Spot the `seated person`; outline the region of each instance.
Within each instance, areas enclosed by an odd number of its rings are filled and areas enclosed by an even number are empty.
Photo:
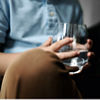
[[[66,66],[61,63],[61,60],[66,59],[77,56],[80,54],[76,51],[60,53],[58,51],[61,47],[74,41],[70,38],[66,38],[58,42],[56,42],[52,44],[52,38],[50,38],[54,36],[55,23],[61,22],[64,23],[71,23],[82,24],[82,11],[78,1],[76,0],[0,0],[0,42],[1,46],[5,43],[3,52],[0,53],[0,75],[3,75],[3,80],[1,88],[0,98],[81,98],[81,94],[78,89],[73,80],[69,77],[68,72],[76,69]],[[90,47],[91,42],[89,39],[87,43],[88,44],[90,49]],[[89,52],[87,57],[91,57],[92,53],[90,52]]]

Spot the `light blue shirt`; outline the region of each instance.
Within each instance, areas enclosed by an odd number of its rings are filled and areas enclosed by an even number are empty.
[[[55,23],[61,22],[62,23],[73,23],[82,24],[82,10],[78,1],[76,0],[0,0],[0,43],[5,43],[6,45],[4,51],[4,52],[9,53],[22,52],[29,49],[34,48],[39,46],[47,40],[49,36],[54,36],[55,27]]]

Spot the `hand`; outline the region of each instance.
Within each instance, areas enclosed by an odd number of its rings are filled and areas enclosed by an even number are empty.
[[[51,52],[58,56],[60,60],[62,60],[74,57],[79,55],[79,52],[77,51],[63,52],[58,52],[60,48],[64,46],[65,45],[69,45],[67,44],[72,43],[73,39],[72,38],[68,38],[68,37],[62,40],[56,42],[52,44],[52,38],[50,37],[43,45],[39,47],[40,49]]]
[[[56,42],[52,44],[52,38],[50,37],[43,45],[39,47],[41,49],[45,51],[48,51],[53,53],[58,56],[60,60],[69,59],[67,58],[72,58],[79,55],[79,52],[77,51],[61,52],[58,52],[60,48],[64,46],[65,45],[70,45],[73,41],[73,39],[72,38],[68,38],[68,37],[62,40]],[[65,66],[66,68],[69,72],[76,71],[78,70],[78,67],[75,67]],[[84,45],[88,45],[87,46],[89,50],[91,48],[93,43],[92,44],[92,40],[88,39],[86,44]],[[88,52],[88,54],[87,54],[89,59],[95,54],[92,52]],[[90,65],[89,61],[88,63],[86,63],[83,69],[85,69],[89,67]]]
[[[88,39],[86,44],[85,45],[87,48],[89,52],[87,54],[88,58],[88,62],[83,66],[83,68],[80,72],[80,73],[77,74],[83,73],[82,72],[83,71],[90,67],[91,65],[91,61],[89,60],[93,59],[94,55],[95,56],[94,52],[91,52],[90,49],[92,48],[93,42],[92,40]],[[80,46],[81,48],[82,46],[83,45]],[[72,75],[71,73],[70,75]],[[84,47],[85,46],[83,46],[83,47]]]
[[[90,39],[88,39],[86,45],[88,49],[89,52],[87,53],[88,59],[88,63],[85,64],[84,69],[86,69],[91,66],[91,64],[90,60],[93,59],[94,55],[95,56],[94,52],[91,52],[90,49],[91,49],[93,45],[93,41]]]

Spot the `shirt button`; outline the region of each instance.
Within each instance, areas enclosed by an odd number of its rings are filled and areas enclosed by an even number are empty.
[[[50,12],[50,16],[54,16],[54,12]]]

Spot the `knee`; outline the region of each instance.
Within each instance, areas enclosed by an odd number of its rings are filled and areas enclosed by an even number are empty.
[[[26,76],[27,75],[37,74],[40,75],[52,73],[58,72],[56,71],[59,70],[60,67],[64,65],[61,65],[60,61],[58,57],[52,53],[43,51],[44,50],[36,49],[34,50],[30,50],[26,52],[23,53],[20,57],[16,59],[16,61],[11,64],[10,69],[11,71],[12,69],[13,73],[21,74],[22,76],[22,74]]]
[[[31,50],[23,53],[16,61],[11,64],[8,69],[5,76],[6,76],[5,78],[6,82],[11,84],[11,86],[16,84],[20,84],[20,89],[18,89],[19,93],[18,92],[19,97],[57,97],[64,96],[63,91],[64,90],[63,87],[66,86],[67,83],[69,88],[70,84],[67,82],[71,80],[65,81],[66,80],[68,79],[61,74],[63,69],[64,69],[64,65],[62,64],[57,56],[52,53],[43,51],[44,50],[36,49],[35,50]],[[67,89],[69,89],[68,87]],[[17,88],[17,85],[16,86]]]
[[[46,52],[42,50],[38,49],[34,50],[28,51],[24,53],[14,62],[13,62],[6,73],[6,79],[13,84],[15,82],[18,81],[17,83],[20,83],[20,87],[19,91],[20,97],[26,97],[24,96],[35,97],[46,97],[46,96],[48,97],[57,95],[58,91],[57,93],[56,87],[58,86],[59,88],[59,81],[63,79],[59,78],[59,69],[61,66],[61,64],[58,57],[55,55],[49,52]],[[56,85],[52,83],[54,82],[55,84],[57,80],[58,84],[55,86]],[[14,82],[11,82],[8,78],[13,80]],[[48,91],[46,90],[51,89]]]

